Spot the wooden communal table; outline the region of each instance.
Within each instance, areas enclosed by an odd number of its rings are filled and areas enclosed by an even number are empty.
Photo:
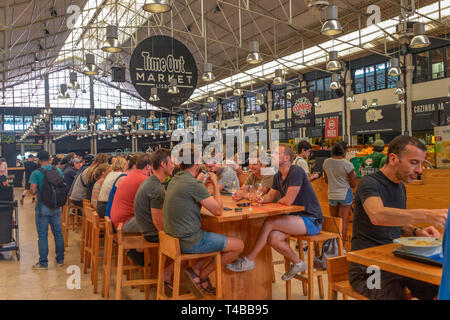
[[[441,282],[442,268],[404,259],[394,256],[393,250],[401,246],[397,244],[387,244],[366,249],[358,250],[347,253],[347,260],[356,263],[367,266],[372,265],[376,265],[380,267],[380,269],[386,271],[429,283],[439,286]]]
[[[218,233],[233,237],[239,238],[244,242],[245,246],[242,256],[248,255],[253,246],[265,219],[267,217],[296,212],[304,210],[303,206],[290,206],[273,203],[264,204],[259,208],[255,202],[251,211],[248,207],[244,207],[242,212],[233,211],[239,202],[248,202],[247,200],[235,201],[229,196],[222,196],[223,203],[224,207],[228,207],[234,209],[231,211],[223,211],[222,216],[214,216],[206,209],[202,207],[202,228],[207,231]],[[223,283],[223,299],[236,300],[265,299],[272,299],[272,256],[270,246],[266,244],[255,260],[255,266],[254,270],[237,273],[230,271],[225,266],[222,270]]]

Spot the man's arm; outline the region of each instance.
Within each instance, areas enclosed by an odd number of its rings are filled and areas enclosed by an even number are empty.
[[[37,184],[32,183],[31,182],[29,191],[32,195],[36,195],[37,193],[38,188]]]
[[[439,228],[444,228],[447,218],[447,209],[401,209],[385,207],[380,197],[369,197],[364,201],[363,206],[373,225],[388,226],[406,226],[419,223],[427,222]]]
[[[294,202],[301,188],[300,186],[292,186],[288,188],[285,196],[278,201],[278,203],[284,204],[287,205],[292,205]]]
[[[151,208],[151,215],[153,223],[157,230],[160,231],[164,230],[163,217],[163,211],[164,210],[160,209]]]
[[[214,173],[210,173],[210,177],[209,178],[212,183],[214,191],[214,195],[201,201],[202,206],[203,206],[212,213],[216,216],[218,216],[222,215],[222,211],[223,207],[222,201],[220,193],[220,185],[218,184],[216,175]]]
[[[271,188],[270,191],[261,197],[262,199],[261,203],[269,203],[274,202],[278,199],[280,195],[279,191],[276,190]]]

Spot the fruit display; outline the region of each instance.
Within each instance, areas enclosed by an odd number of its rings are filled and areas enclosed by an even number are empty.
[[[357,154],[358,157],[364,157],[369,155],[373,153],[374,152],[374,148],[371,146],[369,146],[369,147],[361,149]],[[387,156],[388,151],[388,147],[387,144],[382,152],[382,153]]]

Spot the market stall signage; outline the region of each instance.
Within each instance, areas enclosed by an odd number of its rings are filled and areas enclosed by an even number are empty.
[[[153,105],[160,107],[167,107],[178,106],[187,100],[193,93],[197,85],[198,72],[195,60],[192,54],[184,44],[174,38],[159,35],[150,37],[144,40],[136,47],[131,56],[129,69],[131,80],[136,90],[142,97],[148,101],[151,93],[151,88],[157,88],[157,93],[160,101],[149,101]],[[176,79],[178,88],[180,92],[177,94],[168,93],[168,89],[171,79]]]
[[[338,132],[339,126],[339,118],[337,117],[333,118],[329,118],[325,119],[325,138],[338,138],[339,136]]]
[[[294,129],[305,127],[313,127],[315,124],[314,93],[302,93],[298,90],[292,92],[291,105],[292,105],[291,112],[291,120],[292,122],[291,127]]]
[[[424,130],[432,130],[436,126],[444,126],[450,124],[450,98],[446,97],[438,98],[417,101],[413,101],[412,106],[412,125],[413,131]]]
[[[370,134],[388,132],[401,132],[401,109],[396,107],[396,105],[384,105],[386,106],[370,107],[368,111],[360,109],[351,110],[351,135],[364,134]]]

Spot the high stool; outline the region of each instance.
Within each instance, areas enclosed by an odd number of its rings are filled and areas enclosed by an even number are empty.
[[[104,249],[104,245],[100,246],[101,241],[100,235],[104,234],[105,228],[105,224],[104,219],[99,217],[96,211],[92,210],[91,213],[91,217],[93,221],[92,225],[92,229],[90,233],[91,237],[90,243],[90,247],[92,252],[91,257],[91,278],[94,289],[93,290],[94,293],[97,293],[98,277],[98,270],[100,261],[104,260],[105,251],[102,257],[100,254],[100,249]]]
[[[196,299],[196,297],[193,293],[180,295],[179,293],[181,277],[181,265],[182,261],[194,260],[196,259],[214,256],[216,260],[216,294],[215,298],[218,300],[222,299],[222,279],[221,256],[220,251],[202,254],[181,254],[179,239],[169,236],[163,231],[159,231],[160,246],[159,253],[159,268],[158,277],[157,300]],[[173,296],[169,297],[165,294],[164,285],[164,268],[166,260],[166,256],[174,260],[173,291]]]
[[[83,214],[84,222],[84,233],[85,235],[83,252],[84,258],[83,257],[84,263],[84,267],[83,271],[86,275],[88,267],[91,267],[92,259],[94,252],[94,238],[93,234],[94,224],[94,209],[89,205],[85,205]],[[92,276],[91,279],[92,281]]]
[[[64,240],[64,245],[65,249],[68,245],[69,231],[69,207],[67,204],[62,207],[61,223],[62,227],[62,232]]]
[[[72,217],[72,230],[78,233],[79,228],[81,224],[81,220],[78,214],[78,212],[83,212],[83,208],[74,204],[70,197],[69,197],[67,201],[67,202],[69,209],[68,214],[69,214],[69,218]],[[74,215],[73,216],[71,215],[70,214],[71,209],[75,210],[74,211]]]
[[[338,252],[341,257],[343,254],[343,243],[341,238],[342,230],[342,218],[339,218],[324,216],[324,221],[322,226],[322,230],[319,234],[312,236],[304,236],[292,235],[291,237],[297,238],[300,257],[301,260],[305,261],[302,241],[306,241],[308,246],[307,270],[296,276],[292,279],[302,280],[303,292],[306,295],[307,290],[308,300],[314,300],[314,283],[313,285],[314,276],[318,276],[319,295],[322,300],[324,297],[322,276],[328,271],[324,270],[314,270],[315,244],[331,239],[338,239]],[[286,298],[287,300],[291,299],[291,280],[287,280],[286,283]],[[290,267],[289,262],[286,258],[285,261],[285,270],[288,271]]]
[[[328,300],[336,300],[338,291],[343,294],[343,300],[347,300],[347,296],[360,300],[369,300],[368,298],[354,291],[350,284],[348,277],[348,272],[350,265],[350,263],[345,256],[340,256],[327,259],[328,288]]]
[[[145,285],[145,299],[149,300],[149,286],[158,283],[158,279],[150,279],[150,270],[149,266],[150,260],[150,249],[156,249],[159,247],[159,243],[152,243],[146,241],[143,235],[128,235],[124,236],[122,229],[123,224],[119,223],[117,230],[117,234],[118,250],[117,255],[118,259],[116,277],[116,300],[120,300],[122,288],[124,286],[136,286]],[[124,266],[124,260],[125,250],[129,250],[132,249],[144,249],[144,278],[135,280],[123,280],[123,272],[129,270],[139,270],[143,268],[135,265]],[[152,262],[156,265],[156,260]]]
[[[83,211],[87,208],[91,207],[90,201],[87,199],[83,199],[83,207],[81,223],[82,229],[80,241],[80,262],[83,263],[84,261],[84,250],[86,239],[86,234],[85,230],[86,230],[85,226],[86,222],[85,215]]]
[[[118,261],[113,258],[117,257],[117,238],[114,233],[112,223],[109,217],[105,216],[105,228],[104,249],[104,253],[102,273],[102,297],[108,300],[109,298],[110,282],[112,270],[112,261]],[[116,241],[113,240],[116,238]]]

